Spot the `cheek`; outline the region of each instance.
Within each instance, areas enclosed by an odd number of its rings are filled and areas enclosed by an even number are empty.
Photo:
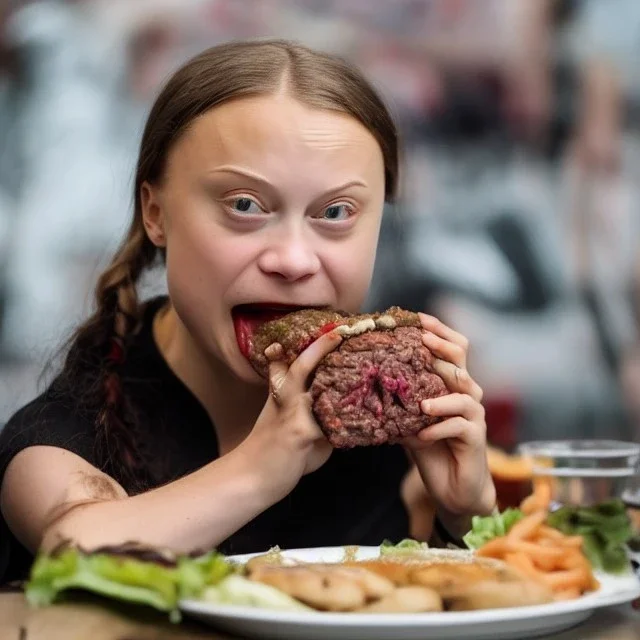
[[[211,274],[217,273],[219,264],[217,246],[214,233],[200,232],[185,225],[178,228],[174,226],[167,242],[167,277],[174,286],[182,290],[195,292],[205,287],[209,280],[213,286],[218,282],[219,278],[211,278]],[[224,277],[224,274],[218,273],[219,277]]]
[[[338,294],[338,306],[349,311],[359,311],[367,296],[373,273],[379,230],[379,225],[364,231],[343,245],[334,247],[328,254],[325,264],[330,277]]]
[[[166,274],[168,293],[176,312],[191,335],[197,338],[199,342],[207,342],[207,336],[209,329],[206,319],[211,317],[214,312],[214,307],[217,296],[211,294],[207,285],[209,268],[206,259],[206,255],[201,248],[181,242],[181,238],[174,236],[167,242],[166,267]]]
[[[173,224],[167,238],[167,273],[173,273],[175,283],[181,282],[186,287],[205,287],[211,298],[214,292],[218,294],[223,291],[242,269],[245,262],[249,244],[212,220],[200,215],[187,215],[177,224]]]
[[[191,322],[200,325],[201,330],[210,326],[213,319],[217,317],[224,295],[233,281],[242,270],[244,263],[244,254],[242,245],[226,235],[223,230],[212,224],[208,225],[183,224],[174,226],[167,240],[166,272],[169,294],[176,305],[180,305],[183,312],[190,316]]]

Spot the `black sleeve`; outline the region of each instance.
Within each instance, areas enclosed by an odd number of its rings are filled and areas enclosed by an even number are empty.
[[[91,463],[95,464],[94,448],[95,432],[92,420],[73,411],[73,403],[60,396],[54,399],[46,392],[15,413],[0,432],[0,486],[1,486],[5,471],[12,459],[21,451],[31,446],[42,445],[54,446],[73,452]]]
[[[14,414],[0,432],[0,488],[3,481],[6,470],[13,458],[21,451],[31,446],[42,445],[58,447],[73,452],[92,464],[96,465],[94,450],[95,433],[92,420],[75,412],[71,401],[58,397],[54,399],[46,392]],[[18,542],[9,529],[0,512],[0,585],[11,580],[23,579],[32,559],[28,551]]]

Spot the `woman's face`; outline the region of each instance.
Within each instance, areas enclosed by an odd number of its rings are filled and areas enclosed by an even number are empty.
[[[384,201],[384,168],[381,150],[374,137],[357,120],[341,113],[307,107],[284,94],[231,101],[198,118],[170,151],[165,177],[160,185],[143,187],[142,197],[145,226],[152,241],[165,247],[169,294],[177,314],[199,347],[222,361],[239,377],[247,381],[259,380],[242,354],[258,322],[298,307],[327,305],[356,312],[364,301],[371,279]]]

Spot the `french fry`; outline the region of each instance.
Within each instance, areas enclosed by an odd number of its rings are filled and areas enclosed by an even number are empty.
[[[546,539],[557,541],[561,541],[568,536],[566,536],[560,531],[554,528],[544,524],[542,524],[538,529],[538,534]],[[548,513],[545,515],[548,516]]]
[[[579,589],[581,593],[589,583],[587,572],[581,567],[576,569],[550,572],[544,575],[544,579],[547,585],[553,590],[557,592],[575,588]]]
[[[527,516],[514,524],[509,531],[506,537],[511,540],[524,540],[529,538],[536,534],[539,528],[545,521],[548,515],[546,511],[542,510],[538,510]]]
[[[546,547],[550,547],[557,548],[559,545],[559,541],[539,536],[532,539],[532,543],[533,542],[540,545]]]
[[[548,477],[540,478],[536,479],[534,483],[534,490],[538,496],[538,500],[540,505],[544,510],[548,511],[551,503],[552,489],[552,479]]]
[[[560,565],[562,561],[562,557],[558,556],[554,557],[544,556],[537,556],[532,558],[534,566],[538,568],[544,572],[552,572],[560,568]]]
[[[536,568],[529,557],[524,552],[514,552],[505,554],[504,561],[519,570],[525,575],[535,580],[544,582],[543,573]]]
[[[571,553],[568,553],[564,556],[559,564],[559,568],[563,569],[588,568],[588,562],[586,558],[579,552],[575,552]]]
[[[525,515],[531,515],[540,508],[537,498],[535,494],[532,494],[525,498],[520,505],[520,509]]]
[[[557,542],[563,546],[579,549],[583,547],[584,540],[582,536],[577,535],[575,536],[564,536],[563,539]]]
[[[521,541],[518,540],[508,543],[509,551],[523,551],[529,555],[535,563],[536,559],[542,558],[550,561],[552,560],[557,561],[565,555],[566,550],[558,547],[547,547],[527,541]]]
[[[554,601],[564,601],[576,599],[582,595],[581,591],[577,588],[571,588],[559,591],[554,593]]]
[[[556,602],[574,599],[589,591],[597,590],[600,586],[594,575],[589,561],[582,551],[584,540],[580,535],[569,536],[546,524],[552,493],[552,478],[538,477],[534,479],[533,493],[522,502],[520,508],[526,516],[512,526],[507,534],[489,541],[476,551],[477,555],[501,560],[518,570],[521,574],[544,584],[552,590]]]
[[[534,511],[541,510],[548,511],[551,502],[552,488],[551,481],[553,480],[549,477],[544,477],[538,476],[533,479],[533,493],[521,503],[520,508],[526,515]]]
[[[490,557],[500,559],[510,550],[509,544],[505,537],[497,537],[486,543],[476,551],[476,555],[480,557]]]

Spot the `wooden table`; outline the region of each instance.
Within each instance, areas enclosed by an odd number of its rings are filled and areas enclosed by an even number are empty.
[[[89,597],[81,602],[56,605],[40,609],[30,609],[21,593],[0,593],[0,639],[6,640],[230,640],[231,636],[186,620],[179,625],[172,625],[162,616],[137,608],[120,607],[107,602]],[[558,640],[638,640],[640,636],[640,611],[634,611],[630,605],[598,610],[588,621],[568,631],[548,637]]]

